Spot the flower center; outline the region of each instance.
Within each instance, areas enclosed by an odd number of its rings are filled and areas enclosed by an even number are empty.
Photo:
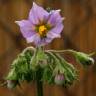
[[[39,26],[38,31],[39,35],[42,37],[46,37],[47,29],[48,28],[44,25],[40,25],[42,26]]]

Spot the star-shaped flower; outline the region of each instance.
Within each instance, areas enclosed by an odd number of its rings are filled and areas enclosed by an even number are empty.
[[[48,12],[42,8],[43,7],[37,5],[37,4],[33,2],[33,5],[29,13],[29,16],[27,20],[16,21],[16,22],[20,27],[21,32],[24,37],[24,39],[25,37],[28,43],[35,42],[33,43],[37,46],[42,46],[47,44],[51,42],[54,38],[58,38],[59,36],[59,39],[61,35],[59,34],[62,32],[64,25],[63,27],[63,22],[62,22],[64,18],[62,18],[60,14],[60,10],[52,10],[49,12]]]

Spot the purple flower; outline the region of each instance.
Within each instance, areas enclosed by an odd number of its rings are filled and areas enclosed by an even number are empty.
[[[24,37],[24,39],[25,37],[28,43],[33,42],[34,42],[36,46],[44,45],[49,43],[55,38],[60,37],[60,34],[63,29],[63,27],[64,27],[62,22],[63,20],[63,19],[60,14],[60,10],[52,10],[49,12],[48,12],[41,7],[37,5],[37,4],[33,2],[33,6],[30,11],[29,14],[28,20],[26,20],[16,21],[16,22],[20,27],[21,32]]]

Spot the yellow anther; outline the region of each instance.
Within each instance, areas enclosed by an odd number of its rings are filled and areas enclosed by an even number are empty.
[[[46,26],[42,25],[40,26],[39,27],[39,33],[41,36],[45,34],[47,30]]]

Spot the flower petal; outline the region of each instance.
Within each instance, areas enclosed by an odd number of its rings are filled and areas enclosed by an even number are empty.
[[[61,34],[57,34],[55,33],[52,32],[48,33],[47,37],[51,39],[58,38],[62,37],[59,35]]]
[[[41,46],[46,44],[45,40],[40,38],[41,37],[37,34],[35,34],[29,38],[27,38],[27,42],[29,43],[34,42],[36,46]]]
[[[45,45],[49,43],[55,38],[60,37],[60,34],[63,29],[63,27],[64,27],[62,22],[63,20],[63,19],[60,14],[60,10],[53,10],[49,12],[49,13],[40,6],[33,2],[33,6],[30,11],[29,15],[28,20],[16,21],[16,22],[20,27],[21,32],[26,39],[28,43],[34,42],[36,46],[38,46]],[[41,38],[37,31],[38,31],[37,29],[39,28],[40,24],[45,24],[48,29],[49,33],[48,31],[46,35],[48,35],[44,38]]]
[[[58,38],[62,37],[60,35],[61,31],[62,33],[63,27],[64,27],[62,23],[61,23],[59,24],[58,24],[47,33],[47,37],[49,38],[53,38],[52,39],[59,37]]]
[[[36,46],[43,46],[49,43],[49,41],[52,42],[50,41],[51,39],[48,40],[48,38],[43,38],[42,40],[39,36],[37,40],[36,38],[35,41],[34,41]]]
[[[30,37],[26,38],[27,42],[28,43],[35,42],[35,40],[39,40],[39,38],[38,34],[35,34]]]
[[[23,21],[16,21],[16,22],[20,27],[21,32],[24,37],[26,38],[31,37],[34,33],[35,35],[35,30],[34,32],[35,27],[30,21],[26,20],[21,20]]]
[[[41,7],[37,5],[37,4],[33,2],[33,6],[30,11],[29,16],[29,21],[30,19],[32,23],[35,24],[39,24],[41,20],[42,22],[46,16],[47,18],[49,15],[49,13]]]
[[[60,23],[64,20],[63,19],[60,15],[60,10],[53,10],[49,13],[51,14],[49,20],[48,19],[48,24],[52,25],[53,26],[54,26],[58,23]]]

